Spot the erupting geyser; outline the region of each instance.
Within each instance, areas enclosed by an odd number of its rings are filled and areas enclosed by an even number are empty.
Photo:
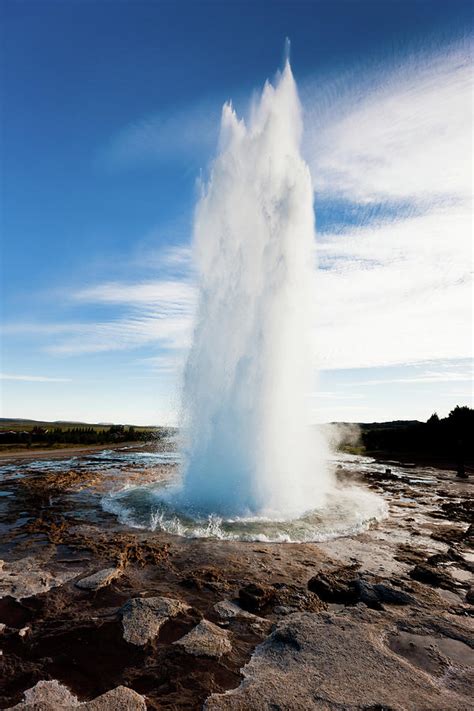
[[[309,395],[314,377],[311,338],[313,316],[314,246],[315,236],[312,183],[309,170],[300,153],[302,126],[301,108],[289,61],[274,86],[267,84],[247,123],[238,119],[230,103],[223,107],[219,153],[196,210],[194,236],[195,257],[200,279],[200,295],[193,341],[185,372],[183,409],[185,433],[183,483],[179,498],[188,509],[227,516],[263,516],[282,519],[296,517],[323,504],[331,483],[326,464],[325,442],[309,424]]]
[[[103,508],[117,514],[122,523],[186,536],[269,541],[315,541],[359,531],[387,513],[384,500],[360,487],[337,487],[328,469],[326,444],[315,427],[310,426],[309,399],[314,377],[312,338],[315,270],[315,235],[311,176],[299,150],[302,130],[301,107],[288,61],[275,86],[267,84],[247,123],[238,119],[229,103],[223,108],[220,149],[196,210],[194,236],[195,260],[200,278],[200,294],[193,340],[184,375],[182,467],[179,482],[159,478],[154,484],[125,488],[104,498]],[[345,467],[349,469],[360,466],[346,457]]]

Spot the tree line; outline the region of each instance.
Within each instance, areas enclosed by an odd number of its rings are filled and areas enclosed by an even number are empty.
[[[153,429],[137,428],[133,426],[113,425],[107,428],[87,427],[60,428],[62,427],[47,428],[40,426],[35,426],[29,430],[19,431],[8,431],[0,432],[0,444],[16,444],[28,446],[39,444],[47,447],[59,444],[112,444],[124,442],[144,442],[161,439],[170,433],[166,428]]]
[[[435,413],[425,422],[414,422],[374,423],[361,425],[361,439],[367,453],[401,454],[439,457],[457,464],[458,468],[462,468],[464,464],[472,464],[474,460],[474,410],[466,406],[456,406],[446,418],[441,418]]]

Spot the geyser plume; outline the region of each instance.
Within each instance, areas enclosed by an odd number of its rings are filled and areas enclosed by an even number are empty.
[[[311,334],[313,319],[314,239],[313,189],[309,170],[300,153],[302,126],[301,106],[288,60],[274,87],[267,82],[247,124],[238,119],[230,103],[223,107],[219,152],[196,210],[194,233],[195,256],[200,278],[200,295],[193,341],[184,376],[183,407],[185,435],[183,481],[179,500],[194,511],[230,516],[265,516],[282,519],[298,516],[323,504],[331,482],[326,465],[326,448],[321,436],[309,424],[309,398],[313,377]]]

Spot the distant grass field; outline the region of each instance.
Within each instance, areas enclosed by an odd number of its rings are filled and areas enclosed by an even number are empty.
[[[16,418],[12,419],[8,418],[0,418],[0,432],[11,431],[19,432],[24,431],[31,432],[34,428],[49,429],[59,428],[63,430],[71,430],[77,428],[81,428],[92,429],[97,432],[101,432],[109,430],[113,426],[118,426],[128,428],[132,427],[137,431],[156,431],[164,428],[151,425],[150,426],[118,425],[115,423],[94,423],[62,421],[41,421]]]
[[[53,449],[74,447],[112,445],[137,442],[143,443],[156,442],[173,433],[172,428],[101,423],[92,423],[61,421],[40,421],[16,418],[0,418],[0,452],[17,452],[21,450]]]

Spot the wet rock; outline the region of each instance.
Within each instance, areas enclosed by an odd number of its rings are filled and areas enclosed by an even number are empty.
[[[374,584],[373,588],[376,593],[379,600],[382,603],[397,605],[406,605],[416,603],[415,599],[410,595],[385,584],[378,583]]]
[[[141,646],[152,640],[158,634],[160,629],[169,618],[185,612],[190,609],[188,605],[178,600],[164,597],[152,597],[150,598],[134,598],[130,600],[121,608],[120,612],[122,616],[123,636],[126,641],[137,646]]]
[[[81,703],[67,688],[55,680],[40,681],[33,687],[24,692],[24,700],[7,711],[58,711],[58,709],[79,709],[83,711],[146,711],[146,703],[144,697],[127,687],[119,686],[90,701]]]
[[[97,572],[94,574],[76,581],[75,586],[83,590],[95,591],[101,588],[109,585],[112,581],[116,579],[122,574],[122,570],[119,568],[107,568]]]
[[[342,579],[338,578],[341,571],[332,574],[321,573],[308,581],[308,587],[322,599],[329,603],[349,605],[354,605],[360,602],[366,604],[370,609],[383,610],[383,603],[397,605],[403,605],[414,603],[415,599],[407,594],[388,585],[379,583],[373,584],[360,577],[350,578],[350,574],[354,572],[353,568],[342,569]]]
[[[355,582],[355,588],[358,595],[358,602],[363,602],[369,607],[373,609],[383,610],[383,603],[395,605],[406,605],[416,602],[413,597],[388,585],[379,583],[375,584],[371,584],[361,578]]]
[[[320,572],[308,581],[308,589],[314,593],[322,600],[327,603],[344,604],[355,604],[359,598],[359,593],[356,588],[356,582],[355,573],[358,566],[351,566],[338,569],[332,572]]]
[[[357,579],[354,583],[355,590],[357,595],[357,601],[365,603],[369,607],[375,609],[383,609],[381,602],[377,593],[374,589],[372,585],[361,579]]]
[[[415,566],[409,573],[411,578],[425,584],[450,590],[456,589],[456,585],[449,573],[426,563],[422,563]]]
[[[251,612],[261,612],[273,602],[275,601],[276,595],[276,591],[274,587],[268,585],[251,583],[245,586],[239,590],[239,599],[243,608]]]
[[[197,656],[216,658],[220,658],[221,656],[230,652],[232,648],[229,638],[229,633],[211,622],[207,620],[203,619],[193,630],[177,641],[173,643],[182,648],[188,653]]]

